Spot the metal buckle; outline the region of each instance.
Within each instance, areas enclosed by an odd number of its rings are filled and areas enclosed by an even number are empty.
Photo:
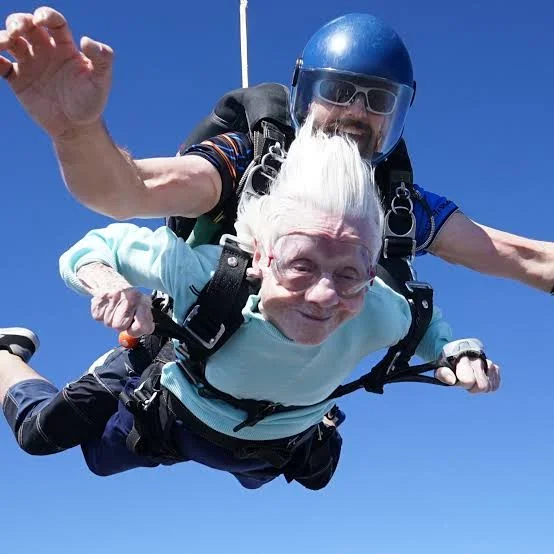
[[[406,284],[406,286],[410,292],[420,291],[424,291],[433,290],[432,286],[429,283],[421,281],[414,280],[410,281],[406,281],[405,286]]]
[[[409,258],[414,259],[416,250],[416,220],[413,211],[413,204],[410,192],[402,181],[395,191],[395,195],[391,202],[390,208],[387,212],[384,219],[384,238],[383,257],[389,258],[389,244],[392,239],[400,239],[396,242],[405,241],[409,244]],[[391,216],[394,218],[405,219],[409,219],[409,227],[405,232],[399,233],[392,229],[390,225]],[[396,224],[398,227],[398,219]],[[405,255],[400,257],[407,257]]]
[[[214,347],[225,332],[225,325],[221,323],[220,327],[215,336],[210,339],[206,340],[201,337],[195,332],[189,328],[189,324],[199,311],[200,305],[196,304],[186,318],[182,326],[184,330],[185,330],[192,336],[202,345],[206,348],[210,350]]]
[[[281,407],[281,404],[272,402],[267,402],[262,408],[260,405],[264,404],[264,401],[259,401],[259,405],[255,412],[247,412],[247,418],[239,424],[233,428],[233,432],[237,432],[246,427],[252,427],[267,417],[273,414],[277,408]]]
[[[150,405],[155,399],[161,390],[154,390],[153,394],[148,398],[142,393],[142,389],[145,385],[147,381],[145,381],[133,391],[133,396],[137,399],[138,403],[143,410],[147,411]]]
[[[423,309],[428,310],[432,306],[432,302],[431,304],[433,290],[432,286],[428,283],[414,280],[415,281],[406,281],[405,285],[408,290],[416,296],[412,299],[415,301],[420,302]]]
[[[390,375],[393,371],[395,368],[395,364],[401,353],[400,351],[399,351],[395,353],[394,357],[388,366],[385,373],[386,375]]]
[[[252,246],[243,241],[239,240],[240,239],[236,236],[228,233],[224,233],[220,238],[219,243],[220,246],[226,246],[227,242],[234,243],[240,247],[244,251],[248,253],[252,251]]]

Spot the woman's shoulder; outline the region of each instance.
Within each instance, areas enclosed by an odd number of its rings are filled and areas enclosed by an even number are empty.
[[[407,300],[400,294],[394,290],[379,277],[374,278],[373,285],[368,288],[364,302],[363,313],[368,316],[381,318],[386,320],[393,319],[404,319],[411,317],[410,310]]]

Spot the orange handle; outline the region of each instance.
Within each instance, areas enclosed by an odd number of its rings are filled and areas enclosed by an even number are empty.
[[[138,346],[140,341],[138,337],[134,337],[128,334],[128,333],[124,331],[119,334],[119,344],[124,347],[128,349],[132,349]]]

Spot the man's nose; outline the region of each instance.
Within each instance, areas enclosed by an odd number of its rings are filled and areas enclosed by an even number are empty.
[[[349,112],[364,115],[368,113],[365,94],[359,91],[355,96],[353,101],[349,106]]]

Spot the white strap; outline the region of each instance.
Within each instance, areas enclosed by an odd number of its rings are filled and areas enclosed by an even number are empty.
[[[245,88],[249,87],[248,80],[248,56],[247,33],[247,10],[248,0],[240,0],[240,37],[241,57],[242,79],[242,87]]]

